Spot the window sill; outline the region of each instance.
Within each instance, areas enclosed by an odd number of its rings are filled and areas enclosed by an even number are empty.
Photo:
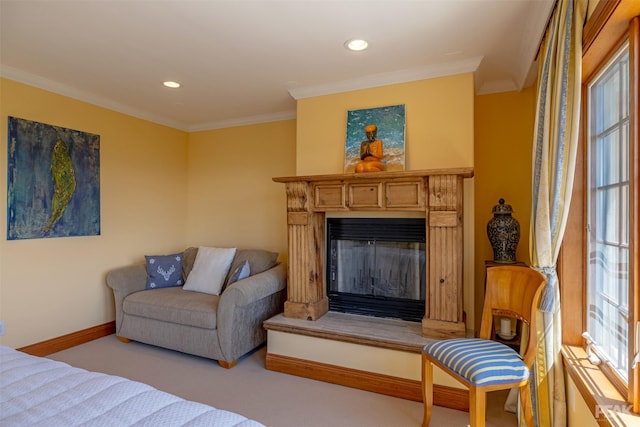
[[[599,426],[622,427],[638,426],[640,422],[640,415],[632,413],[632,407],[617,390],[599,369],[588,360],[585,350],[580,347],[564,345],[562,349],[563,361],[568,375],[572,380],[591,412]]]

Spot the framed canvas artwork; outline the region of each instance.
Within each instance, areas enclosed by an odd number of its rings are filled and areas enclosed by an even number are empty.
[[[382,107],[356,110],[348,110],[347,115],[347,121],[345,155],[345,162],[344,169],[345,173],[358,172],[401,171],[405,169],[405,105],[395,105]]]
[[[100,136],[93,134],[13,117],[8,118],[8,171],[7,240],[59,237],[100,235]]]

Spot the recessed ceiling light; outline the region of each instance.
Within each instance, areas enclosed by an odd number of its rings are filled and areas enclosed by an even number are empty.
[[[368,43],[366,40],[360,39],[352,39],[347,41],[346,41],[344,45],[348,50],[355,51],[360,51],[364,50],[368,47]]]
[[[166,81],[162,83],[165,87],[172,88],[178,88],[182,85],[180,83],[173,81]]]

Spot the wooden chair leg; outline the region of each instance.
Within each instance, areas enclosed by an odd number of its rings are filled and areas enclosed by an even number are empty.
[[[534,427],[534,417],[532,407],[532,399],[531,395],[530,384],[528,383],[520,387],[520,398],[523,414],[527,427]]]
[[[470,387],[469,392],[470,400],[469,413],[470,423],[470,427],[485,427],[486,409],[486,392],[483,390],[479,390],[475,387]]]
[[[423,422],[422,426],[427,427],[429,426],[432,414],[433,398],[433,367],[431,363],[423,353],[422,356],[422,389],[424,412]]]
[[[118,340],[124,343],[131,343],[132,341],[132,340],[125,337],[119,336],[118,335]]]
[[[219,365],[224,368],[226,369],[230,369],[234,367],[237,364],[238,360],[239,359],[232,360],[234,361],[229,362],[221,360],[218,360]]]

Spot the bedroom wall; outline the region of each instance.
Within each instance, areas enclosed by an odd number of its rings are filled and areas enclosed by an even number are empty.
[[[135,262],[144,262],[143,254],[169,252],[185,247],[186,217],[184,210],[187,200],[187,149],[188,135],[184,132],[135,118],[6,79],[0,79],[0,165],[0,187],[6,195],[7,181],[7,115],[93,133],[100,135],[101,236],[16,240],[6,241],[7,196],[0,197],[0,320],[6,322],[6,335],[0,338],[0,343],[13,347],[21,347],[108,322],[114,319],[112,296],[105,283],[105,274],[110,269]]]
[[[463,74],[316,97],[298,100],[297,115],[298,120],[296,166],[298,175],[342,173],[344,166],[344,148],[346,136],[346,114],[350,110],[405,104],[406,116],[405,150],[406,154],[405,170],[463,167],[473,166],[474,156],[474,122],[473,109],[474,91],[473,74]]]
[[[471,255],[464,253],[467,259],[475,258],[475,263],[465,267],[467,306],[477,313],[481,300],[469,298],[483,281],[484,260],[493,255],[484,231],[497,195],[511,201],[523,229],[517,257],[528,255],[528,195],[520,189],[530,189],[530,161],[519,156],[530,155],[530,133],[534,90],[473,97],[473,76],[468,74],[299,100],[298,119],[187,134],[4,79],[0,80],[2,121],[11,115],[101,134],[102,236],[22,241],[5,241],[0,246],[0,320],[7,322],[7,334],[0,342],[14,346],[27,345],[112,320],[111,296],[104,284],[104,273],[114,266],[142,260],[144,253],[177,250],[186,245],[207,245],[262,247],[280,252],[286,259],[286,216],[284,186],[270,181],[273,176],[342,172],[347,110],[403,103],[407,104],[407,169],[465,166],[475,166],[476,177],[465,185],[466,205],[465,228]],[[494,152],[511,153],[520,146],[520,153],[504,165],[510,178],[504,197],[505,176],[497,166]],[[1,131],[0,161],[5,172],[0,175],[0,186],[6,189],[6,125]],[[76,291],[75,303],[59,305],[57,290]],[[34,251],[48,254],[37,258],[43,269],[27,272]],[[2,198],[1,223],[6,236],[6,198]],[[47,283],[41,287],[29,285],[36,280]],[[30,306],[35,310],[27,315],[19,315]],[[141,239],[128,239],[132,232]],[[221,229],[213,224],[229,224]],[[53,307],[45,302],[55,300]]]
[[[519,92],[507,92],[475,97],[475,207],[475,293],[477,297],[475,301],[476,325],[480,322],[484,291],[485,260],[493,260],[493,251],[486,233],[487,223],[493,218],[492,209],[502,197],[513,209],[513,217],[519,220],[521,235],[516,254],[516,260],[529,264],[529,226],[532,192],[532,155],[535,106],[535,87],[531,87]]]
[[[297,128],[296,173],[302,175],[343,173],[344,167],[344,156],[346,133],[346,116],[348,110],[405,104],[405,170],[468,167],[474,167],[474,88],[473,73],[462,74],[303,99],[297,102]],[[467,328],[474,328],[473,250],[474,244],[473,220],[474,216],[474,178],[464,180],[464,203],[465,255],[464,276],[465,310],[467,314]]]
[[[187,209],[187,241],[194,246],[201,245],[268,249],[280,253],[280,259],[286,259],[287,249],[286,200],[283,184],[272,182],[273,177],[295,175],[295,144],[296,120],[287,120],[268,123],[191,133],[189,137]]]

